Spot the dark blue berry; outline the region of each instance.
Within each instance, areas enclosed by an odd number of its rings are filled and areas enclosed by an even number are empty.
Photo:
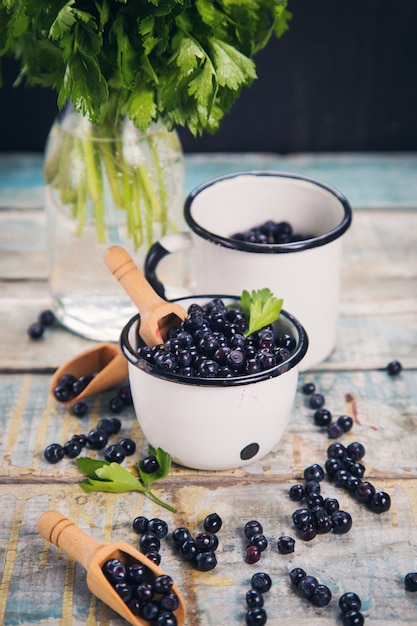
[[[177,548],[178,548],[186,541],[190,539],[191,539],[191,534],[189,530],[187,528],[183,527],[177,527],[172,533],[172,537],[173,541]]]
[[[271,589],[272,583],[271,577],[267,573],[263,572],[258,572],[253,574],[251,580],[251,587],[261,593],[266,593]]]
[[[264,534],[258,534],[256,535],[252,535],[249,540],[250,547],[251,546],[255,546],[261,552],[265,551],[267,549],[268,545],[268,541]]]
[[[298,583],[297,587],[301,595],[306,598],[312,598],[314,591],[319,585],[319,583],[316,577],[309,575],[305,575]]]
[[[402,366],[400,362],[398,360],[394,360],[390,362],[389,362],[386,369],[387,369],[387,373],[391,376],[395,376],[399,375],[402,370]]]
[[[295,527],[299,530],[307,524],[312,524],[312,518],[310,510],[306,508],[301,508],[296,510],[292,514],[292,519]]]
[[[107,579],[113,584],[124,582],[126,581],[127,571],[125,565],[118,559],[111,559],[106,562],[103,567],[102,570]]]
[[[204,528],[207,532],[216,533],[221,529],[222,525],[222,520],[220,516],[216,513],[212,513],[207,516],[206,517],[203,524]]]
[[[346,511],[338,510],[331,515],[332,527],[333,532],[337,534],[344,534],[350,531],[352,524],[352,518],[350,514]]]
[[[160,539],[166,537],[168,530],[168,524],[164,520],[157,518],[153,518],[149,520],[149,521],[147,530],[155,535]]]
[[[52,464],[55,464],[62,460],[65,454],[63,446],[57,443],[54,443],[47,446],[44,451],[44,456],[47,461]]]
[[[205,532],[201,532],[195,535],[194,539],[198,548],[202,552],[215,552],[218,546],[218,538],[214,533],[210,533],[206,531]]]
[[[356,610],[351,610],[343,614],[342,618],[342,622],[343,626],[363,626],[365,620],[361,612]]]
[[[114,586],[115,591],[116,591],[123,601],[127,604],[132,600],[133,596],[133,594],[132,589],[130,585],[124,582],[120,582],[122,583],[116,583]]]
[[[137,516],[133,521],[132,526],[134,531],[139,534],[143,534],[147,532],[149,522],[148,518],[144,516]]]
[[[299,501],[303,499],[305,495],[304,485],[300,484],[295,484],[290,487],[289,494],[289,496],[292,501]]]
[[[79,444],[81,448],[84,448],[85,447],[87,442],[86,435],[84,434],[75,434],[70,438],[75,441]]]
[[[209,571],[215,568],[217,564],[217,560],[216,556],[214,552],[199,552],[195,558],[195,562],[196,566],[199,571]]]
[[[353,420],[351,416],[346,415],[342,415],[337,418],[337,419],[336,423],[342,428],[343,432],[348,432],[353,426]]]
[[[315,528],[313,523],[311,523],[304,525],[299,531],[300,534],[300,538],[304,541],[309,541],[313,540],[316,536],[317,532]]]
[[[156,623],[155,621],[156,626],[177,626],[177,620],[175,614],[174,614],[170,612],[161,612],[157,618]]]
[[[315,392],[316,388],[315,384],[311,382],[308,382],[303,385],[302,390],[303,394],[307,395],[311,395]]]
[[[153,586],[156,593],[164,595],[170,593],[172,588],[173,582],[172,577],[166,574],[162,574],[154,578]]]
[[[247,626],[264,626],[267,621],[267,613],[263,607],[256,607],[248,609],[245,619]]]
[[[290,577],[291,583],[297,587],[300,581],[300,580],[306,576],[306,572],[301,568],[297,567],[291,570],[289,575]]]
[[[114,462],[119,464],[123,462],[126,456],[125,450],[118,444],[112,444],[106,449],[105,453],[104,458],[111,463]]]
[[[97,428],[93,428],[87,435],[87,445],[89,448],[97,450],[102,449],[107,445],[108,441],[108,436],[106,432]]]
[[[309,404],[310,408],[317,410],[324,406],[325,402],[325,399],[323,395],[319,393],[315,393],[310,396],[309,400]]]
[[[325,427],[329,425],[330,424],[332,420],[332,416],[331,412],[327,409],[323,407],[321,408],[316,410],[313,416],[313,419],[316,425],[321,427]]]
[[[330,498],[328,497],[324,499],[324,503],[323,505],[327,513],[330,515],[336,511],[339,510],[339,503],[337,499],[335,498]]]
[[[63,447],[64,449],[64,454],[69,458],[75,458],[81,453],[82,447],[78,440],[72,439],[71,440],[66,442]]]
[[[364,457],[365,453],[365,449],[363,445],[359,442],[353,442],[347,446],[347,455],[357,461],[358,461]]]
[[[36,340],[40,339],[43,335],[44,331],[44,326],[39,322],[33,322],[35,323],[30,324],[27,330],[28,335],[31,339]]]
[[[321,489],[319,481],[315,479],[311,479],[306,482],[304,487],[306,496],[311,494],[312,493],[320,494]]]
[[[319,482],[324,479],[325,475],[323,468],[318,464],[313,464],[304,469],[304,478],[306,482],[312,481],[313,480]]]
[[[141,584],[136,588],[136,594],[139,600],[143,602],[148,602],[152,600],[154,596],[154,590],[152,585],[146,582]]]
[[[244,530],[245,535],[248,539],[253,535],[258,535],[263,533],[263,529],[262,525],[259,521],[255,520],[251,520],[245,523]]]
[[[332,596],[330,589],[326,585],[319,584],[313,591],[313,593],[311,597],[312,603],[316,606],[320,607],[327,606],[331,600]]]
[[[331,444],[330,444],[327,449],[327,457],[330,459],[340,459],[346,456],[347,456],[347,450],[345,446],[339,442]]]
[[[132,395],[131,393],[131,389],[129,385],[125,385],[120,388],[118,392],[118,395],[122,400],[125,406],[131,406],[133,403]]]
[[[125,404],[123,400],[119,397],[117,396],[115,397],[110,399],[109,404],[109,408],[112,413],[114,413],[118,414],[122,412],[124,410]]]
[[[159,468],[159,463],[155,455],[151,455],[147,457],[146,457],[140,461],[140,467],[142,471],[148,474],[150,474],[156,472]]]
[[[54,323],[56,318],[52,310],[43,310],[39,315],[38,322],[44,327],[52,326]]]
[[[88,407],[87,403],[82,401],[77,401],[72,407],[72,414],[77,417],[84,417],[88,412]]]
[[[53,394],[55,398],[58,402],[66,402],[72,398],[72,388],[70,388],[65,385],[58,385],[53,389]]]
[[[371,483],[367,481],[363,481],[360,485],[357,486],[355,493],[355,495],[358,501],[365,504],[370,504],[375,493],[375,487]]]
[[[128,438],[123,438],[125,439],[121,439],[118,443],[123,449],[126,455],[126,456],[130,456],[134,454],[136,450],[136,445],[134,441],[132,439]]]
[[[139,538],[139,547],[141,551],[145,553],[153,550],[159,552],[161,544],[160,543],[160,539],[148,531]]]
[[[246,604],[248,608],[252,608],[261,607],[264,605],[264,599],[262,593],[254,589],[249,589],[246,593]]]
[[[140,610],[139,614],[141,618],[145,619],[146,621],[153,622],[157,619],[160,612],[159,609],[158,602],[150,601],[143,604],[139,602]]]
[[[182,558],[187,561],[193,561],[199,553],[198,547],[194,539],[191,538],[184,541],[179,547],[179,552]]]
[[[166,593],[160,600],[160,606],[163,611],[168,611],[172,612],[176,610],[178,608],[179,604],[178,596],[176,594],[172,593]]]
[[[370,502],[370,506],[372,511],[379,514],[385,512],[389,510],[391,505],[391,499],[388,493],[380,491],[374,494]]]
[[[332,439],[336,439],[342,436],[342,435],[344,431],[343,427],[337,422],[332,422],[334,423],[330,423],[327,427],[327,433],[329,438]]]
[[[289,554],[294,552],[295,546],[295,541],[292,537],[286,536],[280,536],[277,543],[278,550],[280,554]]]
[[[404,579],[404,583],[406,591],[416,592],[417,590],[417,572],[411,572],[407,573]]]
[[[345,613],[351,610],[360,610],[362,605],[360,597],[356,593],[352,592],[345,592],[339,599],[338,603],[341,611]]]
[[[139,585],[145,581],[147,574],[147,570],[143,564],[137,563],[133,563],[127,567],[127,579],[133,584]]]
[[[149,550],[151,551],[145,553],[145,556],[150,560],[157,565],[159,565],[161,562],[161,557],[160,553],[155,550]]]

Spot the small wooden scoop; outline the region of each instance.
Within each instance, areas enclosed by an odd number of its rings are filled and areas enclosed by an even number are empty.
[[[169,328],[178,326],[186,318],[187,313],[179,304],[166,301],[157,294],[139,270],[126,250],[119,246],[111,246],[105,253],[104,258],[106,265],[125,290],[140,312],[140,327],[139,332],[146,345],[150,347],[163,343],[166,339],[166,334]]]
[[[93,395],[110,388],[121,384],[128,379],[128,362],[117,345],[112,343],[101,343],[89,348],[66,362],[55,371],[50,384],[50,392],[52,396],[61,376],[65,374],[72,374],[77,378],[81,376],[89,376],[96,373],[94,377],[84,390],[74,398],[59,404],[71,404],[91,395]]]
[[[60,548],[72,558],[83,565],[87,572],[87,585],[91,592],[134,626],[149,626],[149,622],[134,615],[115,590],[102,572],[102,567],[108,560],[116,558],[122,561],[125,565],[135,562],[143,563],[156,577],[166,573],[163,570],[137,550],[125,542],[117,542],[107,545],[101,544],[83,531],[59,512],[51,510],[44,513],[38,520],[38,530],[42,536],[56,546]],[[174,613],[177,619],[178,626],[183,626],[186,612],[183,598],[174,582],[171,590],[178,596],[179,606]]]

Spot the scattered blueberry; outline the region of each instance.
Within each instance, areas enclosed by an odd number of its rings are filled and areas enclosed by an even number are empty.
[[[44,451],[44,456],[47,461],[52,464],[55,464],[62,460],[65,454],[63,446],[57,443],[54,443],[47,446]]]
[[[292,537],[286,536],[280,536],[277,543],[278,550],[280,554],[289,554],[294,552],[295,546],[295,541]]]
[[[246,616],[246,626],[264,626],[267,621],[267,613],[263,607],[256,607],[248,609]]]
[[[117,414],[121,413],[124,409],[125,405],[124,401],[118,396],[115,397],[110,399],[109,404],[109,408],[112,413],[116,413]]]
[[[124,448],[118,444],[112,444],[106,449],[104,457],[108,462],[122,463],[125,459],[126,455]]]
[[[213,513],[208,515],[205,519],[203,524],[204,528],[207,532],[216,533],[219,531],[222,525],[222,520],[220,516],[216,513]]]
[[[31,339],[36,340],[40,339],[43,335],[44,331],[44,329],[43,325],[39,322],[35,322],[31,324],[30,324],[27,330],[28,335]]]
[[[98,450],[103,449],[107,445],[108,441],[108,436],[106,432],[98,428],[92,428],[87,435],[87,446],[92,449]]]
[[[271,589],[272,583],[271,577],[267,573],[263,572],[258,572],[253,574],[251,580],[251,588],[262,593],[266,593]]]
[[[124,438],[124,439],[119,440],[118,445],[122,447],[124,451],[126,456],[130,456],[134,454],[136,450],[136,445],[135,443],[132,439],[128,438]]]
[[[80,418],[85,416],[88,412],[88,406],[86,402],[82,401],[77,401],[79,402],[74,403],[72,407],[72,414],[77,417]]]
[[[309,404],[310,408],[317,410],[323,407],[325,403],[325,399],[323,395],[319,393],[315,393],[310,396],[309,400]]]
[[[391,376],[396,376],[400,374],[402,370],[402,366],[400,362],[398,360],[394,360],[390,362],[387,365],[386,370],[387,368],[387,373]]]
[[[360,597],[356,593],[352,592],[345,592],[339,599],[338,603],[341,611],[345,613],[351,610],[360,610],[362,605]]]
[[[303,394],[308,395],[310,395],[314,393],[316,389],[316,387],[314,383],[308,382],[303,385],[302,390]]]
[[[417,590],[417,572],[411,572],[407,573],[404,579],[405,588],[407,591],[416,592]]]
[[[148,474],[150,474],[156,472],[159,468],[159,463],[155,455],[149,455],[141,460],[140,463],[140,467],[142,471]]]
[[[343,626],[363,626],[365,620],[361,612],[356,610],[350,610],[342,615],[342,622]]]

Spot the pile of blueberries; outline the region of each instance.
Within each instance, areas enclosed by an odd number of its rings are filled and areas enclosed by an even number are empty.
[[[360,597],[355,592],[345,592],[339,599],[339,607],[342,613],[343,626],[363,626],[365,620],[363,615],[360,611],[362,604]]]
[[[121,422],[117,417],[100,419],[96,426],[86,434],[75,434],[63,445],[57,443],[53,443],[47,446],[44,451],[44,457],[50,464],[55,464],[62,460],[65,456],[72,459],[77,457],[85,446],[91,449],[96,450],[101,450],[107,446],[110,436],[119,433],[121,426]],[[117,443],[109,445],[105,451],[104,456],[105,460],[112,462],[122,463],[126,457],[134,454],[136,450],[136,444],[131,438],[122,438]]]
[[[153,561],[155,564],[159,565],[161,561],[161,556],[160,552],[161,544],[161,540],[167,536],[168,532],[168,526],[166,522],[159,518],[155,518],[149,519],[144,516],[137,516],[132,523],[133,530],[139,535],[138,546],[139,550],[144,553],[146,557]]]
[[[219,543],[217,533],[221,529],[222,523],[221,517],[216,513],[210,513],[204,520],[203,524],[204,530],[198,533],[193,536],[188,528],[184,527],[179,527],[174,530],[172,534],[172,538],[175,546],[181,558],[195,566],[198,571],[209,571],[215,568],[217,563],[216,551]]]
[[[230,308],[225,305],[222,299],[216,298],[204,305],[192,304],[187,311],[187,318],[176,328],[171,328],[168,332],[168,338],[166,342],[153,347],[142,346],[138,350],[138,355],[165,373],[173,373],[184,377],[219,378],[229,378],[238,376],[251,375],[267,370],[289,359],[296,345],[294,337],[288,334],[276,336],[271,325],[246,337],[243,334],[247,326],[247,322],[242,311],[238,306]]]
[[[178,626],[175,612],[179,605],[178,595],[173,591],[173,579],[167,574],[156,575],[145,565],[131,559],[126,564],[119,559],[110,559],[104,563],[102,570],[104,575],[133,614],[157,626]]]
[[[75,400],[99,372],[94,372],[89,375],[84,375],[77,377],[70,373],[62,375],[59,379],[56,386],[53,390],[53,395],[58,402],[66,402]],[[121,413],[126,406],[131,406],[133,402],[130,387],[129,385],[123,385],[118,391],[117,395],[111,398],[109,402],[109,409],[112,413],[117,414]],[[87,403],[83,401],[73,403],[72,412],[76,417],[84,417],[88,411],[88,407]]]
[[[301,568],[297,567],[292,569],[289,574],[291,583],[297,587],[297,589],[301,596],[311,601],[316,607],[324,607],[330,603],[332,596],[330,589],[326,585],[320,584],[318,580],[315,576],[309,575]]]
[[[302,392],[309,397],[308,403],[310,408],[314,410],[313,418],[315,425],[326,429],[329,438],[335,439],[340,437],[344,433],[348,432],[353,426],[353,418],[347,415],[340,415],[334,422],[332,414],[328,409],[324,407],[325,403],[325,398],[322,393],[317,393],[314,383],[308,382],[302,386]]]
[[[247,609],[245,618],[247,626],[264,626],[267,621],[267,613],[264,607],[264,594],[270,590],[272,585],[272,581],[269,575],[264,572],[256,572],[251,579],[251,588],[246,593],[246,601]]]
[[[312,238],[313,235],[302,234],[295,232],[292,225],[286,221],[277,222],[272,220],[268,220],[243,232],[238,232],[232,235],[230,238],[248,243],[263,244],[279,244],[297,242]]]
[[[264,534],[262,524],[256,520],[252,520],[245,522],[244,531],[245,536],[248,541],[248,544],[245,549],[245,561],[249,564],[253,564],[259,561],[263,552],[265,551],[268,546],[268,540]]]

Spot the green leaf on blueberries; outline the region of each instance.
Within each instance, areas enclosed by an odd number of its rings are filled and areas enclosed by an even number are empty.
[[[138,491],[149,497],[155,502],[161,506],[173,512],[176,512],[175,508],[159,499],[149,488],[151,484],[166,477],[169,472],[171,464],[171,457],[159,447],[155,454],[160,464],[158,471],[149,475],[146,481],[143,478],[141,472],[139,477],[117,463],[110,463],[105,460],[97,460],[86,457],[81,457],[76,460],[77,467],[88,477],[79,483],[82,489],[88,493],[96,491],[115,493],[120,493],[130,491]]]
[[[277,320],[282,309],[283,303],[283,299],[279,299],[274,296],[269,288],[265,288],[260,290],[253,290],[250,294],[246,289],[242,293],[240,303],[242,310],[247,321],[247,329],[243,335],[246,337]]]
[[[150,473],[143,472],[140,466],[140,462],[138,465],[138,470],[142,481],[146,487],[150,487],[155,481],[160,480],[168,476],[171,466],[171,459],[170,455],[160,448],[155,449],[151,444],[149,447],[149,455],[154,455],[157,460],[159,465],[158,469],[154,472]]]

